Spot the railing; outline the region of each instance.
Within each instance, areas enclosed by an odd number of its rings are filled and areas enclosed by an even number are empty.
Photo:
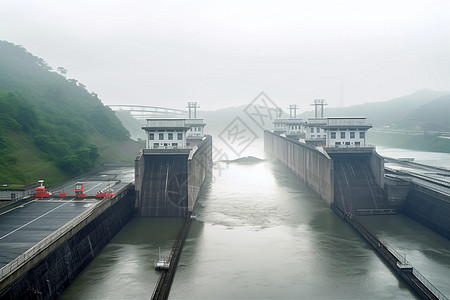
[[[401,169],[397,169],[385,166],[385,169],[395,174],[400,175],[406,175],[415,178],[419,179],[439,185],[448,188],[450,188],[450,183],[447,181],[442,180],[434,178],[414,172],[407,170]]]
[[[371,149],[375,148],[375,145],[368,144],[362,145],[344,145],[340,144],[342,145],[328,145],[323,147],[326,148],[336,149],[345,148],[371,148]]]
[[[406,259],[406,255],[402,254],[404,255],[401,254],[386,242],[386,241],[379,239],[380,243],[382,243],[383,247],[384,247],[400,262],[403,267],[407,266],[412,268],[412,266]]]
[[[151,149],[155,150],[160,149],[191,149],[191,147],[189,146],[157,146],[159,147],[155,147],[145,148],[147,149]]]
[[[41,252],[48,248],[53,244],[56,243],[67,234],[70,233],[74,234],[73,229],[80,224],[84,223],[83,226],[87,224],[90,217],[96,217],[112,205],[114,201],[110,201],[109,197],[105,199],[80,214],[39,242],[5,266],[0,269],[0,283],[5,278],[10,275]],[[113,199],[121,199],[126,191],[132,183],[127,184],[120,192],[113,197]]]
[[[160,277],[153,291],[151,298],[153,300],[164,299],[168,298],[177,267],[179,259],[180,258],[184,243],[188,234],[191,222],[191,213],[188,213],[178,233],[170,254],[169,259],[169,269],[162,270]]]
[[[397,261],[397,267],[405,274],[411,272],[414,277],[420,282],[420,284],[414,283],[414,285],[420,289],[426,294],[428,293],[422,289],[425,288],[434,295],[437,299],[442,300],[450,300],[444,295],[430,282],[419,272],[413,268],[411,264],[406,260],[406,256],[401,254],[397,251],[385,241],[377,237],[373,234],[360,223],[356,219],[352,219],[351,215],[347,214],[346,217],[339,208],[333,205],[332,204],[332,208],[342,216],[343,216],[350,225],[373,246],[378,244],[378,248],[383,248],[387,250]],[[419,285],[422,284],[422,287]]]
[[[414,275],[414,276],[424,284],[439,300],[448,300],[448,298],[444,295],[430,282],[418,271],[417,271],[414,267],[412,271]]]
[[[395,256],[397,260],[403,265],[398,267],[403,268],[411,268],[412,270],[413,275],[425,286],[440,300],[447,300],[449,299],[433,285],[429,280],[413,267],[412,266],[408,260],[406,259],[406,255],[402,255],[385,241],[380,239],[380,242],[382,242],[384,247],[393,255]]]

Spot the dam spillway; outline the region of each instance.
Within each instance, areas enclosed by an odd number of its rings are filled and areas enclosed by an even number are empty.
[[[383,190],[376,180],[369,161],[372,153],[360,153],[347,155],[343,154],[330,155],[333,160],[334,172],[334,204],[340,208],[344,212],[350,212],[354,213],[362,209],[385,209],[389,207]]]
[[[186,217],[188,213],[193,211],[198,195],[207,173],[212,164],[212,140],[211,136],[206,136],[198,145],[191,149],[144,149],[135,161],[135,174],[136,196],[135,210],[138,217]]]
[[[355,212],[359,209],[388,208],[386,197],[383,191],[384,178],[383,159],[375,152],[373,147],[345,148],[329,148],[315,147],[308,144],[284,137],[269,131],[265,131],[264,142],[265,150],[285,164],[288,168],[311,188],[325,201],[330,205],[334,204],[345,212]]]

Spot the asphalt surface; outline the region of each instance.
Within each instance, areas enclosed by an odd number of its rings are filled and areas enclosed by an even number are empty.
[[[450,170],[443,168],[436,167],[419,164],[413,162],[395,161],[397,160],[388,159],[385,163],[385,167],[395,170],[413,174],[415,174],[444,182],[450,183]]]
[[[68,196],[75,195],[74,188],[76,182],[82,182],[84,186],[84,191],[87,196],[95,196],[97,192],[105,188],[109,185],[113,188],[115,193],[121,191],[126,185],[134,180],[134,167],[123,167],[111,166],[97,169],[91,173],[76,179],[67,182],[50,190],[54,195],[58,196],[61,191],[66,192],[68,197],[61,199],[55,197],[51,197],[47,199],[39,199],[33,198],[16,202],[11,205],[0,208],[0,269],[40,241],[84,211],[96,205],[101,200],[93,199],[79,199]]]

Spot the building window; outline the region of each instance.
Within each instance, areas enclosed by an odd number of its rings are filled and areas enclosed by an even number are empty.
[[[154,140],[154,133],[149,133],[149,140]]]
[[[159,133],[159,140],[164,140],[164,133]]]
[[[158,149],[159,147],[159,143],[154,143],[153,146],[154,149]]]
[[[336,139],[336,132],[331,132],[331,139]]]
[[[361,139],[365,138],[365,132],[359,132],[359,136]]]
[[[355,138],[355,132],[350,132],[350,138],[353,139]]]
[[[173,133],[168,133],[168,140],[173,140]]]
[[[178,143],[172,143],[172,147],[174,148],[178,148]]]
[[[178,140],[182,140],[183,138],[183,134],[180,132],[177,133],[177,138]]]
[[[341,132],[340,135],[341,139],[345,139],[346,135],[346,132]]]
[[[311,127],[311,133],[314,133],[314,127]]]

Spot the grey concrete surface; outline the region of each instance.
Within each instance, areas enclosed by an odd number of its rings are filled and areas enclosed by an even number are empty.
[[[79,199],[72,197],[61,199],[55,197],[51,197],[47,199],[39,199],[33,198],[19,201],[7,206],[0,208],[0,268],[4,266],[24,252],[81,213],[90,207],[94,206],[100,201],[95,199]],[[117,166],[113,165],[99,167],[93,171],[78,178],[69,181],[57,187],[48,189],[55,195],[59,195],[60,191],[64,190],[69,195],[74,195],[74,186],[76,182],[84,182],[84,190],[87,196],[94,196],[100,190],[111,184],[115,192],[118,192],[126,186],[130,182],[134,181],[134,166]]]

